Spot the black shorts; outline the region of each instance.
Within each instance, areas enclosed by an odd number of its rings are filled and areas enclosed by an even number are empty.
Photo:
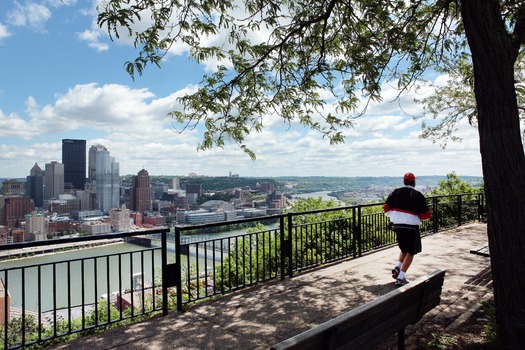
[[[414,225],[394,224],[394,230],[396,234],[398,245],[401,251],[408,254],[415,255],[422,251],[422,246],[420,234],[419,227],[418,225]]]

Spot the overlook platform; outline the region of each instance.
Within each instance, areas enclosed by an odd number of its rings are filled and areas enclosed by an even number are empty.
[[[294,277],[263,284],[190,306],[186,312],[171,311],[167,317],[158,316],[142,322],[87,336],[51,348],[60,350],[101,349],[115,349],[119,350],[136,349],[162,350],[167,349],[190,350],[217,349],[268,349],[272,345],[348,311],[394,289],[394,281],[389,274],[399,253],[398,247],[392,247],[368,254],[360,258],[347,260],[314,270]],[[490,257],[472,254],[471,250],[487,244],[486,224],[476,223],[459,227],[423,238],[423,252],[417,255],[407,275],[407,279],[412,280],[438,269],[446,270],[445,282],[443,287],[441,304],[423,317],[445,325],[449,328],[456,327],[481,306],[480,302],[492,297],[492,281],[490,273]],[[412,349],[411,342],[418,333],[421,321],[406,330],[406,349]],[[390,346],[395,349],[395,335]],[[388,349],[390,345],[386,344],[380,349]]]

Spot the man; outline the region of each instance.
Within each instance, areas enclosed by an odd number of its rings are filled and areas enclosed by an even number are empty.
[[[398,245],[401,251],[396,265],[392,271],[392,276],[395,280],[395,286],[402,286],[408,283],[405,275],[413,260],[414,256],[422,250],[421,240],[419,226],[422,220],[428,220],[431,216],[431,212],[428,207],[424,195],[415,189],[416,176],[412,173],[406,173],[403,178],[405,186],[395,189],[388,197],[384,206],[385,215],[389,217],[390,221],[393,223]]]

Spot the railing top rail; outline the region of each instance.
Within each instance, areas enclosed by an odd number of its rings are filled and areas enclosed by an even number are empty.
[[[52,245],[102,240],[144,235],[155,234],[169,231],[169,228],[161,228],[152,230],[116,233],[77,237],[56,239],[43,241],[33,241],[16,243],[0,245],[0,251]],[[264,216],[219,222],[215,222],[196,225],[174,225],[175,229],[181,232],[206,228],[253,222],[259,222],[267,220],[276,220],[284,217],[291,216],[308,215],[336,211],[348,211],[356,208],[360,208],[378,206],[384,203],[374,203],[328,208],[316,210],[300,212],[289,212],[285,214],[270,215]],[[467,193],[429,197],[426,199],[453,197],[482,194],[482,192],[477,193]]]
[[[473,196],[477,196],[484,193],[481,191],[478,192],[466,193],[455,194],[441,195],[429,197],[427,197],[427,199],[440,198],[449,198],[454,197]]]
[[[253,222],[258,222],[268,220],[275,220],[281,217],[285,216],[285,214],[276,214],[278,215],[257,216],[257,217],[241,219],[224,221],[216,222],[212,222],[204,224],[188,225],[174,225],[175,229],[181,232],[212,227],[223,226]]]

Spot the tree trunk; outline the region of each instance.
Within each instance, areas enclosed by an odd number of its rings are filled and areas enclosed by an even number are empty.
[[[461,13],[473,61],[480,147],[488,210],[488,238],[490,251],[498,325],[502,348],[507,349],[523,348],[525,342],[525,158],[520,133],[520,126],[514,80],[514,66],[519,46],[514,44],[504,25],[498,0],[463,0]]]

